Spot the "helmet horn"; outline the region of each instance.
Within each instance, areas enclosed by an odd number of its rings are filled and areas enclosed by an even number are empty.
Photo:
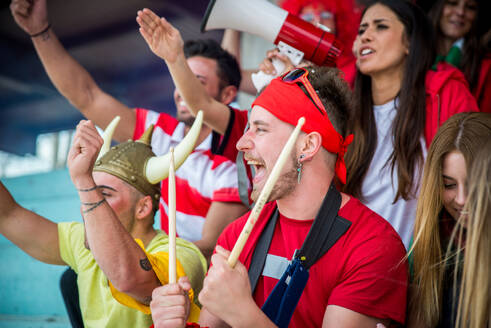
[[[203,112],[199,111],[191,128],[182,141],[176,146],[174,151],[175,163],[175,171],[179,168],[193,150],[201,130],[203,119]],[[157,157],[157,156],[150,158],[147,162],[145,169],[145,175],[148,181],[153,184],[160,182],[168,176],[170,161],[170,155],[169,153],[165,155]]]
[[[104,141],[104,142],[101,148],[97,159],[99,159],[110,149],[112,137],[117,126],[120,120],[120,116],[116,116],[108,125],[103,133],[102,137]]]

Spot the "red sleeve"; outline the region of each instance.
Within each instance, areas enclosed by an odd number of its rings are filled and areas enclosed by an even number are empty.
[[[455,114],[462,112],[475,112],[479,111],[476,101],[474,97],[469,90],[467,82],[464,80],[462,74],[462,78],[451,78],[444,82],[437,94],[427,94],[427,113],[425,127],[425,136],[426,146],[428,149],[439,127],[449,118]]]
[[[142,136],[145,130],[145,124],[148,111],[144,109],[140,108],[136,108],[135,113],[136,111],[136,119],[135,128],[133,134],[133,140],[136,140]]]
[[[401,240],[392,227],[382,218],[372,219],[375,213],[367,214],[357,210],[359,214],[353,213],[359,217],[359,224],[353,226],[353,231],[347,240],[340,256],[341,274],[329,297],[328,305],[337,305],[368,316],[379,318],[389,318],[403,324],[405,320],[408,274],[408,267],[405,258],[406,252]],[[364,224],[360,222],[370,222],[370,224]]]
[[[478,83],[478,87],[475,88],[474,92],[474,96],[476,97],[480,111],[483,112],[491,113],[491,58],[483,60],[480,74]]]
[[[458,80],[449,80],[442,88],[441,93],[440,91],[441,120],[440,124],[442,124],[449,118],[455,114],[462,112],[479,111],[477,104],[475,99],[469,90],[467,84],[462,81]]]
[[[373,238],[351,252],[344,276],[341,281],[333,290],[329,298],[328,304],[341,306],[366,315],[379,318],[390,318],[404,324],[405,318],[407,287],[407,261],[400,263],[405,254],[400,247],[394,247],[396,239],[391,240],[386,238]]]
[[[248,114],[247,110],[240,110],[230,107],[229,106],[231,113],[230,120],[228,124],[227,129],[225,134],[221,140],[221,144],[220,147],[224,150],[220,153],[235,163],[237,155],[238,152],[236,146],[238,140],[242,137],[243,133],[248,121]]]
[[[213,192],[213,198],[212,196],[213,201],[226,202],[232,202],[241,203],[240,197],[239,195],[238,188],[220,188],[222,189],[218,189]]]

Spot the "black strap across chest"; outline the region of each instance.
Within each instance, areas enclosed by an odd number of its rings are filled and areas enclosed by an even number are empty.
[[[341,196],[332,182],[318,213],[300,250],[295,253],[294,258],[300,258],[305,268],[308,269],[333,246],[340,237],[349,229],[351,222],[337,215],[341,204]],[[279,215],[277,207],[263,231],[259,239],[254,251],[249,269],[249,277],[253,293],[263,269]]]

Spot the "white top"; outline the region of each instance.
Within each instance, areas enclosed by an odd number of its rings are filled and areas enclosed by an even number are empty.
[[[415,198],[411,198],[407,201],[401,198],[395,203],[393,203],[398,188],[397,171],[397,164],[394,168],[393,173],[391,177],[391,165],[387,162],[393,150],[392,124],[396,114],[395,101],[391,101],[383,105],[373,107],[374,114],[377,130],[377,143],[374,155],[362,185],[362,194],[365,205],[387,220],[398,233],[407,250],[409,246],[413,231],[416,212],[418,190]],[[426,159],[426,148],[423,136],[420,136],[423,153],[423,158]]]

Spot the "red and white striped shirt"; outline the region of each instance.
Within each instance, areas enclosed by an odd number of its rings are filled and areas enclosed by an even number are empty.
[[[213,154],[211,150],[212,140],[211,133],[201,144],[197,146],[182,165],[176,172],[176,229],[179,237],[192,241],[201,239],[202,228],[209,208],[213,201],[228,202],[240,202],[239,196],[236,164],[222,156]],[[168,114],[137,108],[135,129],[133,137],[136,141],[151,124],[155,125],[151,143],[154,153],[158,156],[168,153],[169,149],[178,145],[184,137],[184,124]],[[161,184],[160,212],[162,229],[168,232],[168,180],[164,179]]]

